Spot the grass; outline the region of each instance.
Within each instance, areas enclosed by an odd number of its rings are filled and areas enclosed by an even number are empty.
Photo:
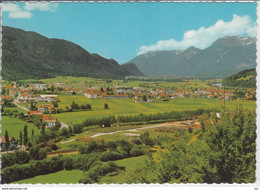
[[[73,170],[69,171],[67,170],[63,170],[58,172],[45,175],[36,176],[32,178],[22,180],[11,183],[14,184],[39,184],[47,184],[45,183],[52,184],[64,183],[68,184],[70,183],[74,184],[78,183],[81,177],[83,177],[83,173],[82,170]]]
[[[4,107],[4,111],[10,110],[11,111],[15,111],[15,110],[19,112],[20,114],[20,112],[25,113],[26,113],[28,112],[20,108],[16,107]]]
[[[81,98],[74,99],[76,100],[83,102],[92,104],[93,110],[91,111],[74,112],[70,112],[55,114],[55,117],[59,119],[59,120],[68,124],[72,124],[81,123],[85,120],[90,117],[103,117],[113,115],[117,116],[118,115],[132,115],[140,113],[145,113],[145,114],[161,112],[170,111],[178,111],[189,110],[206,109],[215,108],[221,110],[222,108],[222,100],[215,99],[189,98],[184,99],[180,98],[175,100],[171,100],[168,102],[164,102],[160,100],[156,100],[155,102],[151,103],[135,103],[133,99],[110,99],[106,100],[108,103],[110,109],[106,110],[102,108],[104,104],[102,99],[88,99],[83,96],[77,96]],[[233,110],[236,106],[241,105],[245,109],[256,109],[256,101],[236,100],[232,100],[230,101],[226,101],[226,111]],[[69,97],[66,99],[68,100],[71,98]]]
[[[141,166],[145,163],[145,161],[148,157],[146,155],[135,157],[130,158],[126,158],[121,160],[113,161],[120,166],[121,166],[125,167],[125,171],[120,172],[118,175],[114,176],[110,176],[106,175],[107,176],[102,177],[98,183],[100,184],[105,183],[117,183],[121,184],[126,182],[127,179],[126,178],[127,173],[132,172],[137,168]]]
[[[40,133],[40,129],[36,128],[32,123],[28,123],[19,119],[15,118],[11,118],[8,116],[2,116],[1,125],[1,129],[2,131],[1,136],[4,136],[7,129],[9,137],[14,137],[15,139],[19,139],[20,133],[21,130],[23,134],[23,132],[24,126],[27,125],[28,127],[28,138],[29,136],[30,138],[32,129],[34,130],[34,134],[36,135]]]

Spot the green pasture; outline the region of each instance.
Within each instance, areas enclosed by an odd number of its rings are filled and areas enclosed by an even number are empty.
[[[28,127],[28,138],[29,136],[30,138],[32,129],[34,130],[34,134],[36,135],[40,133],[40,129],[36,128],[32,123],[28,123],[19,119],[15,118],[11,118],[8,116],[2,116],[1,123],[1,136],[3,136],[5,135],[5,131],[7,130],[10,137],[14,137],[15,139],[19,139],[20,133],[21,130],[23,134],[23,132],[24,126],[27,125]]]
[[[121,184],[126,182],[127,180],[126,174],[130,172],[132,172],[137,168],[142,166],[145,162],[145,161],[148,157],[146,155],[135,157],[130,158],[126,158],[121,160],[113,161],[120,166],[125,167],[125,171],[121,171],[118,175],[114,176],[109,176],[109,174],[108,174],[100,179],[99,184],[106,183],[117,183]]]
[[[66,84],[74,84],[86,86],[108,86],[112,85],[113,86],[118,85],[122,86],[135,87],[152,88],[154,89],[158,88],[177,89],[192,89],[199,88],[204,89],[208,87],[207,84],[210,83],[221,82],[221,79],[204,80],[196,79],[182,79],[182,82],[160,81],[144,81],[132,80],[134,81],[128,80],[122,80],[114,79],[109,81],[111,82],[107,82],[107,79],[98,78],[84,77],[78,77],[62,76],[58,76],[55,78],[43,79],[39,80],[45,83],[51,83],[62,82]],[[148,77],[144,77],[148,79],[150,78]]]
[[[81,170],[73,170],[69,171],[67,170],[63,170],[58,172],[45,175],[42,175],[36,176],[32,178],[22,180],[11,183],[14,184],[39,184],[53,184],[64,183],[68,184],[70,183],[74,184],[78,183],[81,177],[83,177],[83,171]]]
[[[28,112],[20,108],[16,107],[4,107],[4,111],[10,110],[11,111],[15,111],[15,110],[19,112],[20,114],[20,112],[25,113],[26,113]]]
[[[152,103],[135,103],[133,99],[89,99],[84,97],[79,96],[78,102],[84,102],[92,104],[93,110],[89,111],[73,112],[68,112],[57,114],[54,116],[59,119],[59,120],[68,124],[72,124],[81,123],[88,118],[99,117],[103,117],[113,115],[117,116],[120,115],[134,115],[139,113],[143,113],[145,114],[161,112],[170,111],[180,111],[189,110],[206,109],[210,109],[215,108],[221,110],[222,108],[222,100],[215,99],[199,98],[182,98],[171,100],[168,102],[164,102],[160,100],[156,100]],[[233,110],[237,106],[241,106],[245,109],[256,109],[256,101],[238,100],[232,100],[230,101],[226,101],[226,111]],[[108,103],[110,109],[106,110],[103,107],[104,103]],[[72,100],[70,97],[65,100]],[[75,103],[77,100],[75,98]]]

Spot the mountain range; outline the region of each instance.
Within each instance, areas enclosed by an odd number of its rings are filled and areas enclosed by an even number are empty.
[[[120,65],[113,59],[107,59],[97,54],[92,54],[76,44],[62,39],[51,39],[34,32],[30,32],[15,28],[4,26],[2,28],[2,79],[7,80],[36,79],[47,78],[58,76],[79,76],[102,77],[123,78],[126,76],[165,76],[188,77],[211,78],[224,78],[246,69],[256,68],[256,38],[249,37],[231,36],[217,39],[210,47],[204,49],[199,49],[193,46],[190,47],[185,50],[176,50],[148,52],[138,56],[131,60],[127,63]]]
[[[2,76],[4,80],[36,79],[53,77],[61,75],[72,76],[115,77],[120,77],[120,78],[131,75],[135,75],[135,73],[142,74],[133,64],[127,64],[123,66],[119,65],[114,59],[107,59],[97,54],[91,54],[78,45],[68,41],[60,39],[49,39],[37,33],[24,31],[20,29],[4,26],[3,25],[2,30]]]
[[[135,64],[145,75],[152,76],[173,76],[188,77],[211,78],[224,78],[246,69],[255,68],[256,66],[256,38],[251,37],[231,36],[220,38],[214,42],[211,46],[207,48],[202,50],[192,46],[184,50],[178,50],[160,51],[148,52],[144,54],[140,55],[129,61],[130,62]]]

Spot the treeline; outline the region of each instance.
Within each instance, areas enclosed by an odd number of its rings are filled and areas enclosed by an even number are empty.
[[[256,69],[249,69],[242,71],[236,74],[223,79],[223,85],[228,86],[237,87],[254,88],[256,87]],[[244,80],[241,78],[245,78],[246,79]],[[248,78],[247,80],[246,78],[247,76]],[[242,80],[239,80],[240,79]]]
[[[178,112],[174,111],[161,113],[149,114],[145,114],[141,113],[137,115],[122,115],[117,116],[117,119],[115,116],[111,116],[100,118],[90,118],[86,119],[83,123],[79,124],[77,124],[73,126],[77,134],[82,132],[84,127],[92,126],[94,125],[98,125],[104,127],[109,127],[116,124],[118,125],[124,123],[136,123],[136,124],[159,122],[172,121],[186,119],[192,118],[192,117],[200,115],[204,113],[210,113],[217,110],[214,109],[210,110],[205,110],[199,109],[195,111],[186,111]]]
[[[46,158],[47,156],[46,149],[44,148],[40,148],[35,146],[30,148],[29,153],[28,153],[25,151],[15,151],[14,153],[2,154],[1,159],[1,167],[2,169],[8,167],[9,167],[16,164],[22,165],[23,164],[29,163],[30,160],[42,160]]]
[[[69,109],[69,111],[84,110],[91,110],[92,108],[91,104],[81,105],[78,104],[73,101]]]

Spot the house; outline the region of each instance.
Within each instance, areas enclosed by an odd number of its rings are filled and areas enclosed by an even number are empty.
[[[41,105],[38,107],[38,110],[42,112],[43,113],[52,113],[50,112],[54,109],[54,105],[52,104],[48,105],[50,104],[43,105],[45,104]]]
[[[10,144],[8,150],[13,150],[17,148],[18,144],[18,140],[15,140],[14,137],[9,137],[9,140]],[[1,151],[6,151],[6,146],[5,143],[6,145],[5,137],[1,137]]]
[[[90,91],[86,91],[88,92],[85,92],[85,97],[86,97],[90,99],[96,99],[98,95],[98,93]]]
[[[178,95],[173,95],[172,94],[171,99],[177,99],[178,97]]]
[[[58,97],[56,96],[58,95],[40,95],[41,99],[37,100],[40,102],[50,102],[59,101]]]
[[[152,103],[154,101],[151,99],[147,99],[147,100],[148,103]]]
[[[142,95],[141,94],[137,94],[136,96],[135,94],[135,99],[138,100],[142,99]]]
[[[30,116],[35,115],[42,115],[42,112],[40,111],[29,111],[29,114]]]
[[[43,115],[42,118],[41,117],[43,123],[46,123],[46,128],[50,128],[55,126],[57,119],[53,117],[50,115]]]

